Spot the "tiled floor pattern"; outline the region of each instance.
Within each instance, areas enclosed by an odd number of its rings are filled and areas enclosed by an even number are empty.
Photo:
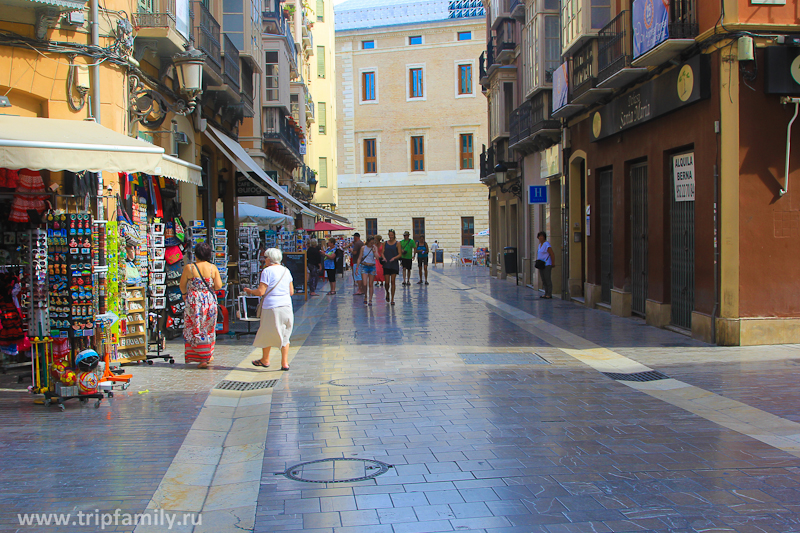
[[[274,390],[255,531],[372,532],[482,531],[486,532],[673,531],[800,531],[800,458],[602,376],[592,366],[624,371],[640,368],[641,364],[618,353],[596,353],[598,345],[637,346],[642,350],[693,347],[713,349],[677,335],[606,316],[582,317],[583,326],[562,329],[523,310],[543,303],[521,299],[519,307],[462,285],[457,272],[452,280],[433,276],[431,287],[406,289],[396,307],[361,308],[346,301],[332,306],[294,361],[291,379]],[[350,484],[307,484],[275,475],[293,464],[325,457],[363,457],[394,464],[390,472],[373,480]],[[545,356],[551,365],[466,365],[458,353],[530,352]],[[331,386],[327,381],[346,376],[392,378],[386,385],[345,388]],[[499,297],[506,288],[501,283],[475,279]],[[582,339],[579,329],[604,326],[609,328]]]

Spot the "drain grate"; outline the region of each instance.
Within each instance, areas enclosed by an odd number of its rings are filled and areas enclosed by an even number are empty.
[[[643,371],[645,372],[629,373],[631,374],[620,373],[602,372],[607,376],[615,380],[624,381],[646,382],[666,379],[670,379],[668,376],[658,371]]]
[[[393,379],[385,378],[353,377],[355,378],[344,378],[331,380],[328,383],[335,386],[344,387],[365,387],[382,385],[394,381]]]
[[[290,467],[285,471],[275,475],[283,475],[292,480],[311,483],[339,483],[363,481],[374,478],[387,472],[392,465],[375,460],[354,458],[330,458],[301,463]]]
[[[536,353],[520,353],[460,353],[458,354],[466,364],[493,365],[522,365],[549,364],[551,363]]]
[[[221,390],[244,391],[259,390],[273,387],[278,383],[277,379],[253,382],[248,382],[224,380],[218,384],[215,388]]]

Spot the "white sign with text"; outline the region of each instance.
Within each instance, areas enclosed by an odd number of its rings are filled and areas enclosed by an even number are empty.
[[[691,201],[695,201],[695,180],[694,153],[685,153],[679,155],[673,156],[673,172],[675,195],[675,202]]]

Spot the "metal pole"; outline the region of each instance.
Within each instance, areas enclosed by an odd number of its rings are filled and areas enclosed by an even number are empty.
[[[91,112],[95,120],[99,125],[101,122],[100,81],[100,67],[98,62],[95,57],[92,63],[91,69],[92,79],[92,83]],[[99,49],[100,45],[99,40],[99,0],[91,0],[91,20],[90,24],[91,30],[91,44],[94,49]]]

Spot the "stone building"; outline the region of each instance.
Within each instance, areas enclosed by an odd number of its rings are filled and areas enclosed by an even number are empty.
[[[398,0],[349,0],[336,6],[336,48],[338,100],[338,213],[348,218],[362,234],[385,234],[395,228],[400,238],[406,229],[416,237],[423,233],[431,244],[435,239],[449,252],[457,252],[461,245],[488,246],[488,239],[474,235],[488,227],[487,194],[479,179],[478,154],[488,135],[485,101],[480,93],[477,59],[483,48],[484,12],[480,1],[452,2],[438,0],[403,6]]]

